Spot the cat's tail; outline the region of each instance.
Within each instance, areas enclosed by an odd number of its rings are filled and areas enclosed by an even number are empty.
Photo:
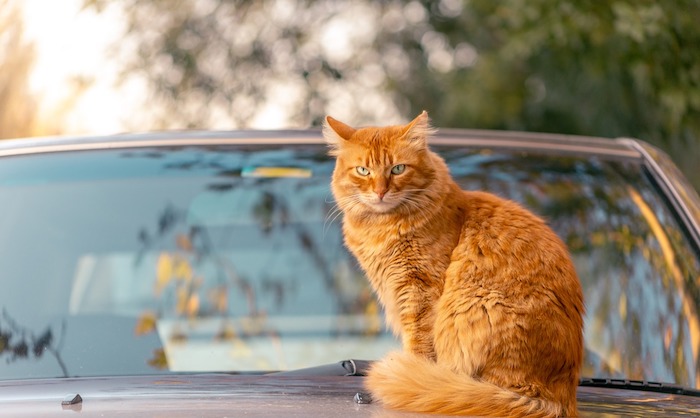
[[[448,368],[429,360],[405,353],[393,352],[372,366],[367,377],[366,386],[374,398],[379,400],[387,407],[406,411],[437,414],[503,417],[558,417],[563,414],[562,404],[544,399],[526,397],[487,382],[476,380],[470,376],[457,374]]]

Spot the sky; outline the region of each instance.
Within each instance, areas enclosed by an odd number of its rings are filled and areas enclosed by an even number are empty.
[[[88,87],[68,113],[65,122],[65,132],[71,134],[106,134],[124,131],[139,105],[139,92],[145,88],[135,80],[126,85],[117,88],[118,62],[109,49],[116,42],[122,32],[123,21],[115,9],[99,15],[89,10],[81,11],[82,0],[23,0],[22,5],[24,14],[26,39],[34,41],[36,50],[36,60],[30,80],[31,91],[40,96],[41,112],[47,112],[64,107],[75,97],[75,79],[80,76],[89,82]]]

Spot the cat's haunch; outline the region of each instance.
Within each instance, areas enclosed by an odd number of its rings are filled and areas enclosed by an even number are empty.
[[[576,392],[583,355],[583,293],[566,246],[541,219],[518,204],[485,192],[461,190],[452,178],[443,159],[429,149],[428,141],[433,132],[426,111],[405,126],[354,128],[327,116],[323,133],[337,162],[330,185],[337,204],[343,212],[344,241],[361,265],[384,308],[389,328],[402,339],[403,351],[390,354],[371,368],[366,381],[369,391],[387,407],[409,411],[460,415],[549,417],[577,415]]]

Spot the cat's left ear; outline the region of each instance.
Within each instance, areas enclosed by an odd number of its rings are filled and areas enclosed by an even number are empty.
[[[411,143],[423,147],[427,147],[428,138],[437,131],[430,125],[430,122],[427,111],[424,111],[419,115],[415,119],[405,126],[402,137]]]
[[[333,156],[337,156],[340,148],[345,142],[350,140],[356,130],[348,125],[335,119],[330,116],[326,116],[322,131],[324,137],[330,148],[329,154]]]

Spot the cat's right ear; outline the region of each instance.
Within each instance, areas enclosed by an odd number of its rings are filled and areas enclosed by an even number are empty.
[[[322,131],[324,137],[330,148],[329,154],[333,156],[337,156],[342,145],[351,138],[356,131],[357,130],[329,116],[326,116]]]

